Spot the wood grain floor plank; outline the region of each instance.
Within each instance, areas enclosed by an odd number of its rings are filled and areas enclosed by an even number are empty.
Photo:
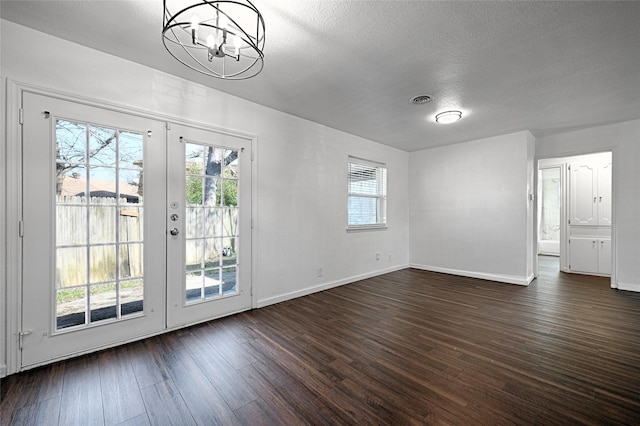
[[[54,426],[58,425],[61,402],[61,396],[57,396],[52,398],[40,401],[30,406],[19,409],[12,423],[14,425],[25,425]]]
[[[186,405],[180,392],[171,379],[169,379],[141,389],[142,395],[151,425],[182,425],[186,426],[197,424]]]
[[[68,361],[65,370],[62,396],[60,406],[59,425],[99,425],[104,424],[104,420],[102,400],[102,394],[98,364],[95,355],[89,355],[84,357],[78,358]]]
[[[146,413],[146,411],[137,381],[131,379],[136,377],[128,355],[128,351],[122,350],[110,349],[99,353],[100,363],[100,377],[102,393],[102,402],[106,426],[116,425]]]

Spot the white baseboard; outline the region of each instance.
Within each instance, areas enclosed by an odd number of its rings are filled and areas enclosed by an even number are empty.
[[[636,292],[640,292],[640,284],[634,283],[636,284],[628,283],[624,283],[618,282],[617,285],[617,289],[620,290]]]
[[[260,308],[293,299],[329,289],[358,281],[392,272],[408,268],[410,265],[401,265],[393,267],[371,272],[349,277],[342,279],[316,285],[292,292],[258,300],[256,308]]]
[[[412,268],[435,272],[481,279],[505,283],[528,286],[534,278],[533,273],[529,276],[508,275],[500,274],[492,274],[479,272],[454,269],[417,264],[408,265]]]
[[[0,378],[6,377],[7,373],[7,368],[6,364],[0,364]]]

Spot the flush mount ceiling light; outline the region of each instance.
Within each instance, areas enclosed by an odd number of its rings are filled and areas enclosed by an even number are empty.
[[[461,119],[462,117],[462,112],[453,110],[451,111],[447,111],[440,113],[435,116],[435,121],[440,124],[447,124],[455,122]]]
[[[250,0],[222,0],[218,1],[204,0],[163,0],[164,12],[162,35],[164,46],[171,55],[186,66],[203,74],[221,79],[238,80],[251,78],[261,72],[264,58],[265,28],[264,19],[259,11]]]

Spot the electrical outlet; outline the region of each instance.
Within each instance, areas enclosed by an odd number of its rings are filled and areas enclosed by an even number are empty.
[[[322,268],[318,268],[317,271],[317,277],[322,277],[323,275],[323,270]]]
[[[376,260],[379,261],[380,259],[380,254],[378,251],[376,254]]]

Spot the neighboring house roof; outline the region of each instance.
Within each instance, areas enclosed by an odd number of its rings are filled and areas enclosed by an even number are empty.
[[[113,198],[116,196],[116,182],[103,180],[91,179],[89,182],[89,196]],[[86,189],[86,180],[82,177],[64,176],[62,184],[61,195],[72,196],[84,196]],[[119,188],[121,197],[126,198],[130,203],[139,201],[138,186],[123,182],[119,182]]]

